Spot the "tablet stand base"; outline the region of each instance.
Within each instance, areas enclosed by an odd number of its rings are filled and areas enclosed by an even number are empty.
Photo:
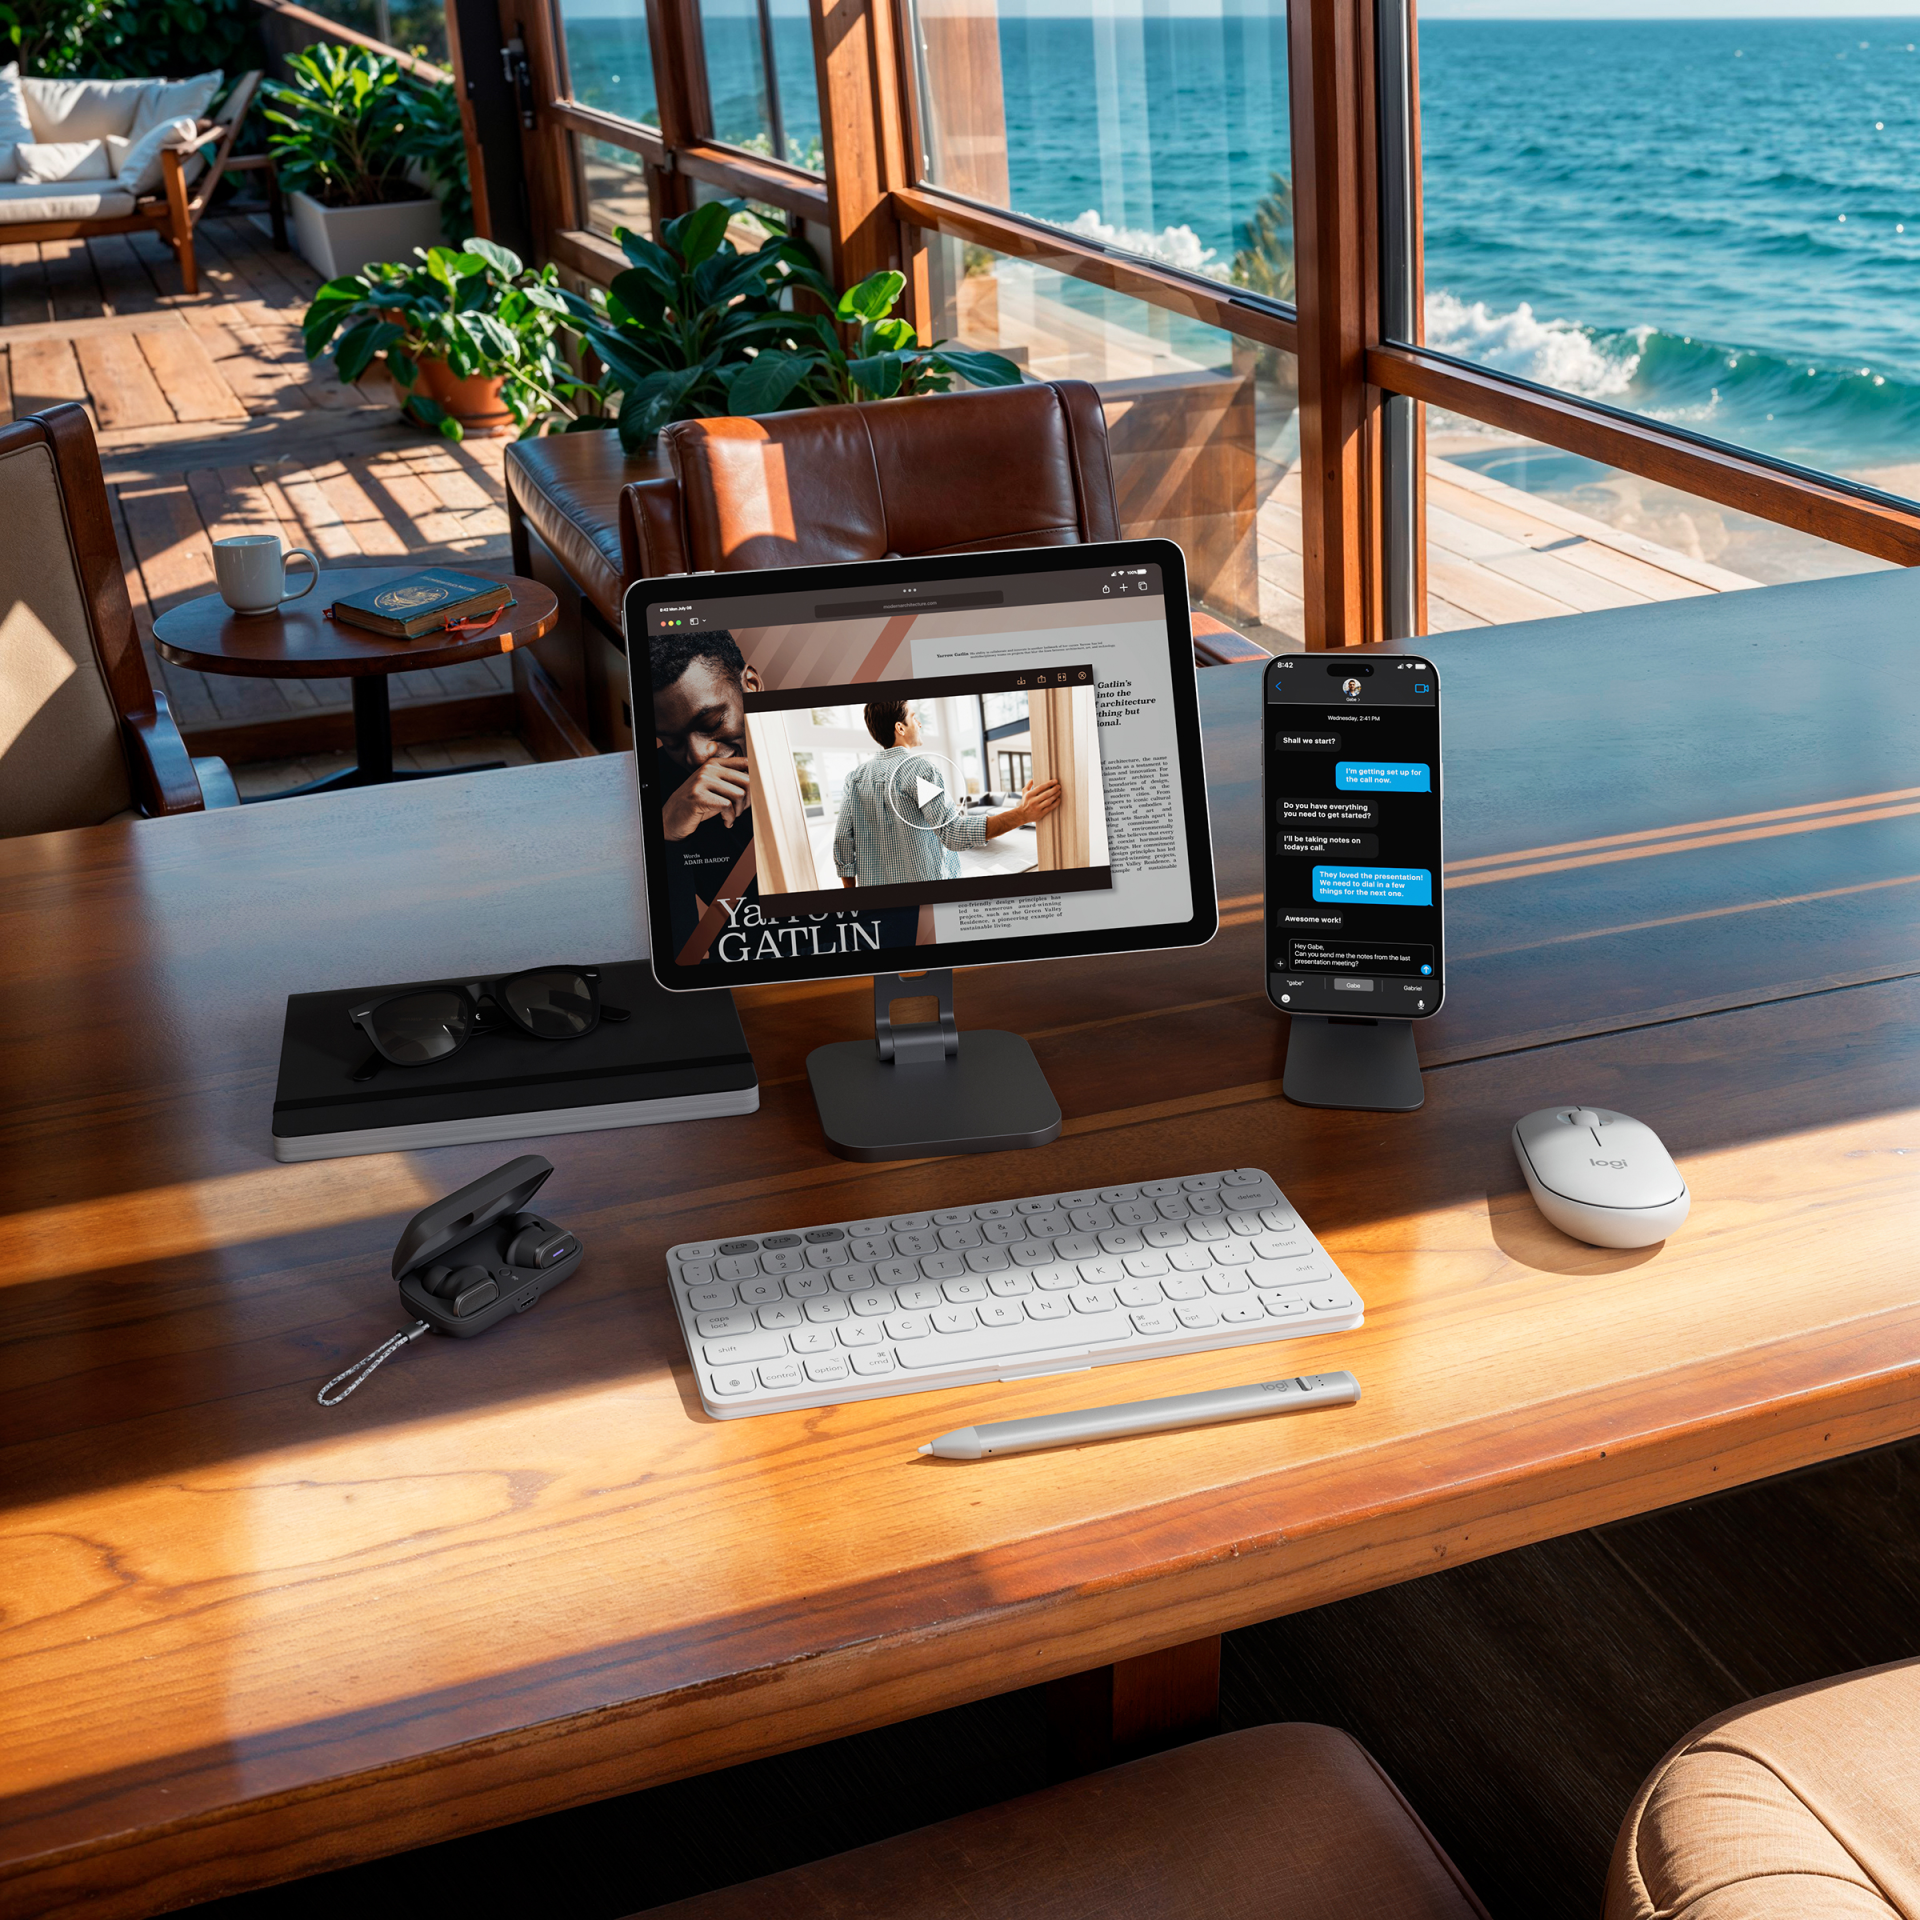
[[[1293,1014],[1282,1087],[1287,1098],[1304,1106],[1346,1110],[1396,1112],[1413,1111],[1424,1105],[1424,1088],[1411,1022]]]
[[[1002,1030],[957,1030],[953,1012],[951,970],[934,970],[920,976],[875,975],[875,1040],[824,1045],[808,1055],[808,1073],[823,1129],[834,1152],[853,1160],[880,1161],[963,1153],[981,1153],[1044,1145],[1058,1137],[1062,1112],[1026,1039]],[[939,1017],[932,1023],[895,1026],[890,1017],[894,1000],[934,996]]]

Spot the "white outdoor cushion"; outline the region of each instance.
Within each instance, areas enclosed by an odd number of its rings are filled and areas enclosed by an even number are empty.
[[[92,140],[50,143],[22,143],[15,148],[18,182],[22,184],[47,184],[111,178],[113,170],[104,140]]]
[[[32,141],[35,137],[29,117],[16,61],[0,68],[0,181],[12,180],[18,175],[13,149],[19,143]]]
[[[137,139],[159,124],[181,117],[197,120],[206,114],[224,79],[223,70],[215,70],[185,80],[170,82],[162,80],[151,82],[139,98],[128,133],[130,138]]]
[[[0,184],[0,225],[57,221],[77,221],[123,217],[134,212],[134,196],[111,181],[82,184],[67,188],[12,182]]]
[[[129,136],[140,98],[155,83],[152,79],[98,80],[28,76],[21,81],[29,118],[38,142],[59,142],[102,139],[109,135]]]
[[[160,186],[163,176],[162,149],[167,146],[184,146],[195,138],[196,122],[192,117],[182,117],[158,123],[132,140],[109,136],[105,143],[114,176],[119,184],[136,195],[153,191]]]

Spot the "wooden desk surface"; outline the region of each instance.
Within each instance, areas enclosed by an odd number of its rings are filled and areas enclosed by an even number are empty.
[[[1071,1673],[1920,1430],[1920,1128],[1912,809],[1896,793],[1920,675],[1898,623],[1916,583],[1887,575],[1433,643],[1446,684],[1451,861],[1510,877],[1451,891],[1452,1001],[1429,1032],[1429,1105],[1413,1117],[1308,1113],[1277,1098],[1285,1027],[1260,995],[1254,672],[1203,674],[1226,929],[1205,951],[1003,969],[962,979],[960,1017],[1031,1034],[1069,1119],[1061,1141],[1035,1153],[868,1168],[825,1153],[803,1080],[807,1047],[861,1031],[865,983],[761,989],[741,997],[765,1092],[758,1116],[557,1140],[550,1207],[589,1247],[580,1277],[487,1340],[419,1343],[338,1411],[315,1406],[314,1387],[399,1323],[386,1261],[405,1215],[510,1153],[490,1146],[280,1167],[266,1137],[281,1014],[288,991],[639,950],[630,764],[616,758],[0,843],[6,1325],[0,1352],[0,1899],[7,1913],[147,1913]],[[1355,1368],[1367,1393],[1357,1409],[955,1468],[913,1452],[945,1426],[1086,1403],[1090,1376],[1068,1376],[722,1424],[701,1416],[662,1281],[664,1247],[717,1234],[1250,1162],[1272,1168],[1368,1300],[1365,1329],[1268,1350],[1276,1365]],[[1527,1201],[1506,1142],[1515,1115],[1575,1096],[1651,1120],[1694,1185],[1694,1217],[1667,1248],[1610,1254],[1559,1237]],[[1680,850],[1591,865],[1516,854],[1785,808],[1792,832],[1665,831]],[[1142,1361],[1105,1397],[1180,1391],[1249,1377],[1249,1354]],[[1740,621],[1658,624],[1700,605]]]

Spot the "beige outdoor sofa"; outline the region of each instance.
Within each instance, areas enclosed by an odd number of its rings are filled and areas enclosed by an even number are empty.
[[[178,82],[149,79],[97,80],[21,76],[12,64],[0,69],[0,241],[21,243],[153,230],[175,247],[186,293],[199,291],[193,232],[228,164],[233,142],[263,75],[248,71],[232,86],[216,118],[205,117],[224,76],[217,72]]]

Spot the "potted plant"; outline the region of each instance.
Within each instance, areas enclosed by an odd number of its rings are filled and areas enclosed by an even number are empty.
[[[458,249],[438,246],[420,252],[414,265],[379,263],[322,285],[303,320],[303,344],[310,360],[331,349],[341,380],[352,382],[379,359],[401,395],[405,414],[451,439],[516,430],[523,438],[557,415],[572,421],[582,397],[597,401],[597,389],[575,376],[561,353],[560,331],[569,316],[554,266],[529,270],[512,251],[474,237]]]
[[[423,150],[433,144],[432,110],[421,108],[422,87],[391,57],[362,48],[319,43],[287,58],[292,81],[267,83],[269,142],[279,180],[286,190],[297,250],[329,281],[357,272],[371,262],[401,259],[441,238],[442,204],[423,184]]]
[[[878,273],[837,298],[804,242],[785,234],[770,234],[755,251],[742,253],[727,236],[743,201],[714,201],[664,225],[658,244],[621,228],[616,235],[631,266],[614,279],[601,305],[568,295],[583,337],[605,369],[597,384],[628,453],[644,452],[668,421],[948,390],[955,374],[980,387],[1018,384],[1022,376],[1015,364],[997,355],[935,343],[923,348],[909,322],[888,318],[906,282],[898,272]],[[795,294],[810,295],[822,311],[799,311]],[[583,416],[580,427],[604,423]]]

